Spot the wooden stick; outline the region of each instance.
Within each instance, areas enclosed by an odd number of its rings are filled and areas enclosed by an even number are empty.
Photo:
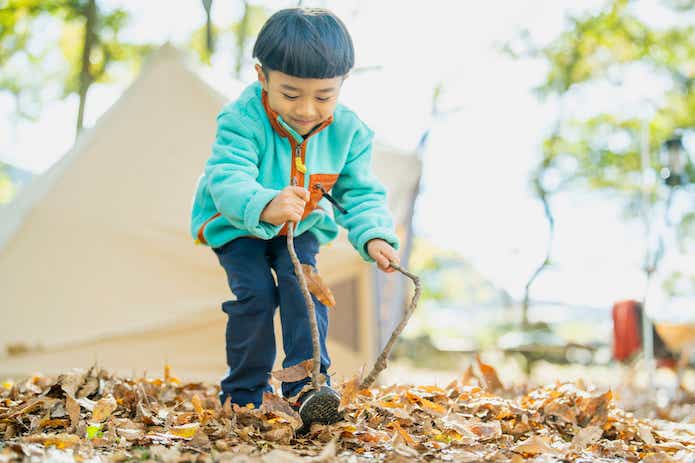
[[[395,342],[404,329],[412,314],[416,309],[421,293],[420,278],[392,262],[390,266],[412,280],[415,286],[415,290],[409,306],[398,325],[394,330],[370,372],[360,385],[360,389],[365,389],[370,387],[382,371],[386,368],[389,355]]]
[[[301,291],[304,297],[306,303],[311,330],[313,353],[312,386],[317,390],[321,388],[320,380],[320,348],[318,324],[316,316],[315,306],[307,285],[305,277],[294,247],[294,231],[295,223],[291,222],[287,222],[287,247]],[[296,185],[296,180],[293,178],[292,185]]]

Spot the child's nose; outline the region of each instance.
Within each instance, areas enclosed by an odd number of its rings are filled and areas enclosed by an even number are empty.
[[[310,119],[314,117],[317,113],[315,108],[312,102],[308,101],[302,101],[299,105],[297,110],[297,114],[300,118],[305,119]]]

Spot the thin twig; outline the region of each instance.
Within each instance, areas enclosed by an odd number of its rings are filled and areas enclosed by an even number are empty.
[[[292,222],[287,222],[287,247],[301,291],[304,297],[306,303],[312,338],[313,355],[312,382],[313,387],[317,390],[321,387],[319,382],[320,374],[320,352],[319,333],[314,302],[309,291],[305,277],[294,247],[294,230],[295,224]],[[296,185],[294,178],[292,184]]]
[[[415,290],[409,306],[398,325],[394,330],[370,372],[360,385],[360,389],[365,389],[370,387],[382,371],[386,368],[389,355],[395,342],[404,329],[412,314],[416,308],[420,297],[421,289],[420,278],[394,263],[390,263],[391,267],[398,271],[412,280],[415,286]]]

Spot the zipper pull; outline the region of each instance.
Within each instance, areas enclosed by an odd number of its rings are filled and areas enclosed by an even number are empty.
[[[324,197],[330,201],[342,214],[346,214],[349,212],[339,204],[323,187],[322,184],[318,183],[313,186],[318,189],[322,192]]]
[[[302,174],[306,174],[307,170],[305,165],[302,161],[301,156],[301,144],[298,144],[295,150],[295,164],[296,170],[302,173]]]
[[[301,157],[295,157],[295,164],[296,170],[304,174],[307,172],[307,169],[303,162],[302,163]]]

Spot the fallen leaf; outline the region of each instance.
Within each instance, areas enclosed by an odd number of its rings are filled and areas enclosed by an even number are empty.
[[[502,436],[502,431],[500,421],[492,421],[490,422],[470,422],[465,425],[466,429],[478,438],[478,440],[485,441],[497,439]]]
[[[35,443],[39,443],[45,446],[54,446],[60,449],[70,448],[74,447],[80,443],[80,439],[79,436],[72,434],[59,433],[57,434],[40,434],[27,436],[22,439],[24,442]]]
[[[476,360],[479,368],[482,374],[483,378],[484,385],[486,389],[493,392],[505,389],[500,380],[494,367],[482,362],[479,356],[480,355],[476,355]]]
[[[527,455],[550,454],[558,455],[560,451],[550,446],[544,439],[537,435],[534,435],[528,439],[517,444],[511,449],[515,452]]]
[[[647,426],[643,425],[639,425],[637,429],[638,429],[638,435],[646,445],[653,446],[657,443],[656,442],[653,435],[652,435],[651,431]]]
[[[197,422],[192,422],[194,423],[190,423],[178,426],[174,426],[169,429],[169,431],[172,435],[186,439],[191,439],[195,434],[198,430],[201,424]]]
[[[580,426],[584,426],[588,424],[599,425],[599,426],[605,423],[607,419],[609,409],[612,403],[613,394],[610,390],[605,393],[595,397],[581,397],[577,402],[577,408],[581,411],[577,421]]]
[[[65,404],[66,410],[70,418],[70,425],[73,429],[79,424],[80,418],[80,406],[78,402],[71,396],[67,394]]]
[[[263,400],[260,408],[262,412],[275,414],[288,421],[294,430],[299,429],[302,425],[302,421],[300,415],[290,405],[287,400],[273,393],[265,392],[263,395]]]
[[[425,410],[439,416],[446,414],[446,408],[425,398],[420,398],[420,404],[424,410]]]
[[[328,307],[333,308],[335,307],[336,303],[335,299],[330,289],[324,283],[316,268],[308,264],[302,264],[302,269],[306,280],[308,289],[321,303]]]
[[[416,442],[414,440],[407,431],[402,428],[398,422],[394,421],[389,426],[394,428],[397,432],[409,446],[413,447],[416,446]]]
[[[171,372],[171,367],[169,364],[165,364],[164,369],[164,382],[167,383],[180,384],[180,380],[172,375]]]
[[[308,359],[304,361],[284,369],[271,372],[272,376],[280,381],[285,382],[292,382],[299,381],[310,376],[313,368],[313,359]]]
[[[579,450],[582,450],[589,445],[593,444],[601,438],[603,431],[600,427],[596,426],[590,426],[581,429],[574,437],[571,443],[572,447]]]
[[[103,435],[102,431],[103,423],[91,423],[87,426],[86,431],[86,438],[92,440],[90,439],[94,439]]]
[[[461,383],[464,386],[469,385],[472,381],[473,379],[477,379],[477,377],[473,369],[472,365],[469,365],[462,376]]]
[[[332,461],[336,456],[337,451],[336,446],[337,437],[328,442],[321,451],[319,455],[308,460],[309,462],[314,463],[323,463]]]
[[[352,379],[344,383],[341,392],[341,400],[339,408],[339,412],[343,410],[350,404],[354,401],[357,396],[359,391],[360,379],[356,374]]]
[[[99,399],[94,406],[93,412],[92,416],[91,421],[96,422],[102,422],[110,416],[117,407],[117,403],[113,396],[109,395],[109,396]]]

